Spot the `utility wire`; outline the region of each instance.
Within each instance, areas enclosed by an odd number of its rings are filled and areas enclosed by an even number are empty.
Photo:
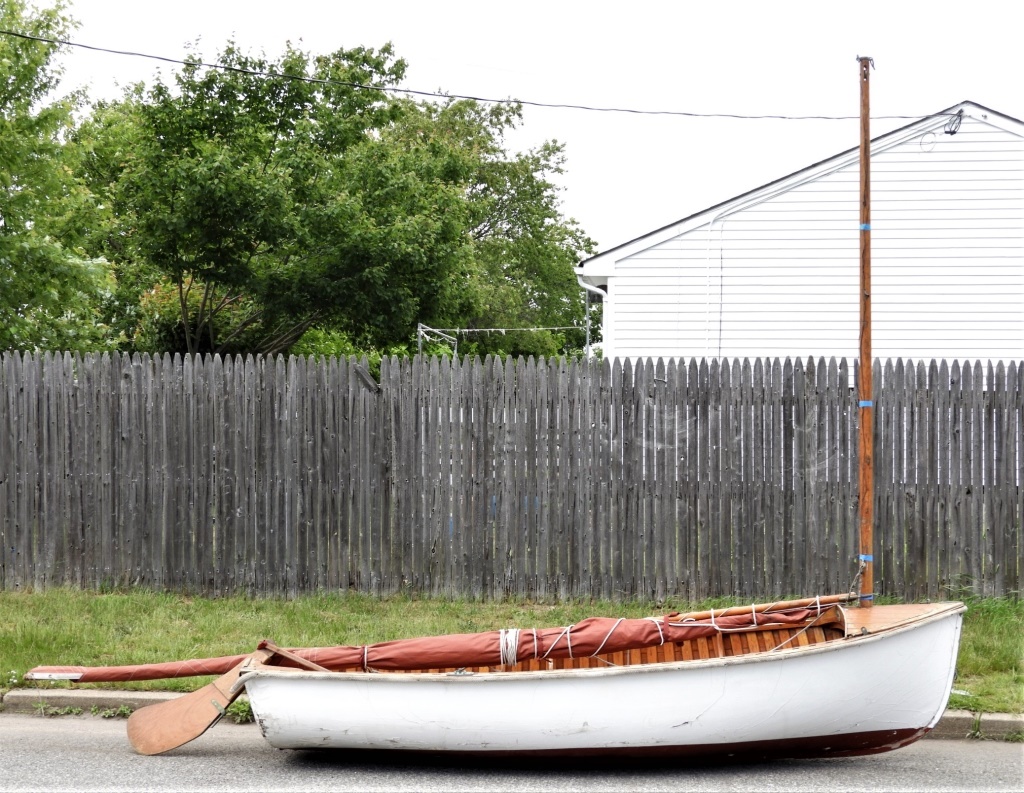
[[[552,103],[515,99],[499,99],[463,94],[432,92],[388,86],[379,86],[336,80],[258,70],[252,70],[194,60],[184,60],[138,52],[105,48],[67,40],[42,37],[0,29],[0,34],[35,41],[72,47],[110,54],[150,59],[178,65],[191,65],[256,76],[296,80],[314,84],[333,85],[358,89],[444,99],[461,99],[500,105],[518,105],[554,109],[566,109],[596,112],[656,116],[668,116],[698,118],[720,118],[744,120],[787,120],[791,121],[820,120],[832,121],[857,120],[858,116],[798,115],[751,115],[727,113],[701,113],[685,111],[657,110],[646,110],[631,108],[605,107],[565,103]],[[907,115],[871,116],[876,120],[916,120],[937,114]]]

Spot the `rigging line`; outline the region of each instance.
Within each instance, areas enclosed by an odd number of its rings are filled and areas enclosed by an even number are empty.
[[[719,118],[741,120],[777,120],[800,121],[812,120],[833,121],[857,120],[859,116],[757,114],[751,115],[727,113],[704,113],[664,110],[646,110],[631,108],[605,107],[566,103],[552,103],[515,99],[496,99],[472,95],[434,92],[388,86],[380,86],[337,80],[259,70],[253,70],[194,60],[184,60],[145,53],[101,47],[63,39],[49,38],[0,29],[0,34],[30,40],[117,55],[150,59],[180,65],[189,65],[263,77],[281,78],[323,85],[334,85],[358,89],[444,99],[459,99],[499,105],[518,105],[542,108],[580,110],[584,111],[654,116],[669,116],[695,118]],[[916,120],[936,116],[956,117],[954,113],[941,114],[872,116],[876,120]]]

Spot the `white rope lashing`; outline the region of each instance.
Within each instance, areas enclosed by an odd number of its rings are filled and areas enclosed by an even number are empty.
[[[598,655],[601,651],[613,633],[619,625],[623,622],[624,618],[619,618],[614,624],[608,632],[599,646],[592,655],[592,657]]]
[[[541,658],[546,659],[554,649],[563,636],[566,636],[568,650],[569,654],[568,658],[573,658],[571,642],[571,631],[574,625],[571,625],[564,628],[557,638],[552,643]]]
[[[515,628],[503,629],[499,630],[500,662],[503,665],[512,665],[518,662],[518,650],[520,630]]]
[[[659,645],[663,645],[665,643],[665,639],[663,631],[661,625],[661,619],[654,617],[649,617],[645,619],[652,621],[658,629],[660,640]]]
[[[771,649],[770,652],[775,652],[799,637],[809,630],[813,625],[813,623],[809,623],[794,634]]]

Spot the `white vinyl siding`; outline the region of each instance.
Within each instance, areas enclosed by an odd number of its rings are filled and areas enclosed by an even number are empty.
[[[607,353],[619,357],[854,357],[858,356],[859,166],[854,155],[813,171],[694,218],[680,233],[617,260],[608,281],[612,319],[606,326]],[[873,350],[876,358],[1024,360],[1024,136],[967,115],[956,135],[943,134],[942,123],[878,150],[872,156],[872,262]]]

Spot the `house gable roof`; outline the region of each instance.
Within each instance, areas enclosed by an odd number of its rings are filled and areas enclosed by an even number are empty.
[[[799,183],[844,167],[859,157],[859,145],[811,165],[628,241],[580,262],[576,270],[579,277],[610,275],[615,263],[677,235],[706,224],[708,220],[730,213],[754,201],[762,200],[767,196],[784,192]],[[1024,137],[1024,122],[970,101],[965,101],[872,139],[870,144],[872,155],[885,150],[919,134],[944,125],[959,113],[968,116],[979,116],[987,123],[1014,131]]]

